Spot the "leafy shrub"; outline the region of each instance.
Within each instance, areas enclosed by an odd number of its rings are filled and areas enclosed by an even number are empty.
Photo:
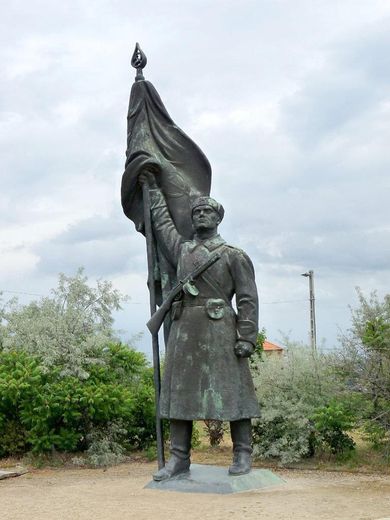
[[[294,403],[284,399],[274,399],[272,407],[270,406],[263,408],[261,418],[255,420],[253,427],[253,431],[254,457],[266,459],[275,458],[279,460],[281,465],[288,464],[300,460],[301,458],[310,454],[312,450],[312,442],[313,428],[307,416],[307,410],[302,402],[298,402]]]
[[[10,454],[15,455],[19,455],[24,453],[26,449],[27,442],[26,441],[26,432],[19,422],[19,421],[10,419],[6,421],[2,421],[1,432],[0,453],[0,457],[2,457]]]
[[[261,417],[253,421],[253,428],[254,456],[261,458],[278,458],[281,464],[287,464],[298,460],[303,457],[313,455],[314,451],[314,426],[311,418],[316,409],[327,404],[338,393],[339,388],[333,374],[329,369],[327,355],[320,353],[314,353],[307,347],[284,340],[287,347],[284,356],[268,356],[263,359],[254,375],[254,381],[261,409]]]
[[[156,429],[155,418],[155,402],[153,380],[153,374],[152,369],[147,369],[138,384],[134,395],[130,412],[126,420],[127,438],[128,449],[144,449],[150,446],[155,442],[156,438],[155,427]]]
[[[23,453],[28,448],[28,430],[24,424],[21,415],[23,412],[25,403],[30,403],[34,396],[34,387],[39,388],[43,385],[44,377],[40,366],[37,360],[22,352],[4,353],[0,352],[0,430],[2,434],[0,437],[0,456]]]
[[[345,386],[351,399],[359,405],[356,409],[363,431],[375,447],[386,444],[390,450],[390,295],[386,295],[381,302],[374,291],[367,299],[358,288],[359,307],[352,310],[352,325],[350,329],[341,339],[341,345],[334,357],[333,362],[334,368],[340,379]]]
[[[144,355],[115,341],[112,312],[118,309],[124,298],[108,281],[98,280],[96,287],[90,287],[81,268],[73,278],[60,274],[57,288],[49,296],[22,306],[14,299],[0,306],[0,432],[0,456],[26,452],[43,453],[51,450],[68,451],[87,451],[89,457],[100,463],[106,455],[120,457],[122,449],[144,448],[151,444],[155,437],[154,414],[154,396],[152,374]],[[118,428],[127,433],[120,437]]]
[[[312,416],[315,430],[316,445],[324,449],[329,451],[333,454],[339,454],[346,453],[354,449],[355,443],[353,439],[345,432],[351,430],[355,423],[353,415],[344,405],[333,400],[329,405],[318,408]]]
[[[209,441],[211,447],[219,446],[221,444],[226,428],[224,425],[223,421],[217,420],[204,420],[205,427],[205,431],[208,435]]]
[[[251,370],[256,374],[259,370],[259,365],[263,358],[263,348],[264,342],[266,338],[266,332],[264,328],[257,334],[255,349],[253,353],[249,359]]]
[[[198,423],[195,421],[193,421],[193,426],[191,440],[191,446],[193,449],[199,447],[201,444],[201,439],[200,432],[198,427]]]
[[[390,460],[390,440],[389,431],[375,421],[363,421],[361,432],[362,431],[364,439],[369,441],[372,446],[375,450],[381,450],[386,459]]]
[[[0,428],[8,434],[0,436],[0,455],[14,454],[30,450],[37,453],[53,450],[66,451],[88,450],[91,446],[94,431],[103,431],[109,425],[119,421],[126,433],[121,441],[126,449],[146,447],[154,440],[154,396],[149,367],[144,356],[125,345],[114,344],[109,346],[101,359],[106,363],[92,366],[88,380],[81,380],[74,376],[63,376],[59,367],[47,372],[41,364],[39,358],[20,351],[0,352]],[[117,369],[114,368],[119,358],[124,362]]]
[[[89,446],[85,453],[85,457],[76,457],[71,461],[76,465],[82,466],[87,465],[95,467],[107,467],[126,461],[124,443],[128,434],[121,421],[113,421],[101,427],[95,428],[87,437],[87,441]]]

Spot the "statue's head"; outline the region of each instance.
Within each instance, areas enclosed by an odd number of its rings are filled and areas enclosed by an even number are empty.
[[[200,197],[195,199],[191,206],[192,214],[192,221],[195,231],[216,229],[224,216],[224,207],[211,197]]]

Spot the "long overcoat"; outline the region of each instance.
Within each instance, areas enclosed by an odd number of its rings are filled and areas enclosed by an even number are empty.
[[[214,252],[219,252],[222,257],[195,281],[196,288],[172,306],[172,321],[167,345],[160,400],[160,414],[162,418],[187,420],[210,419],[232,421],[259,416],[259,409],[249,368],[248,359],[236,357],[234,347],[238,338],[255,344],[258,330],[258,299],[253,266],[248,256],[240,249],[230,246],[218,235],[204,241],[186,240],[177,232],[160,190],[151,190],[153,228],[159,246],[177,269],[177,277],[181,279],[209,259]],[[235,295],[236,311],[232,308],[232,300]]]

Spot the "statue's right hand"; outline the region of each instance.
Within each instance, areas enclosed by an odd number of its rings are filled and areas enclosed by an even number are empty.
[[[149,171],[145,170],[147,171],[143,171],[139,176],[138,179],[141,185],[145,184],[146,183],[150,188],[154,188],[157,187],[156,178],[155,180],[155,175]]]

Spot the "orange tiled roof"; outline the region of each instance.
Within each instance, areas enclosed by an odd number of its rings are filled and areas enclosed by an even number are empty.
[[[263,346],[263,350],[266,351],[283,351],[284,349],[280,346],[270,342],[267,340],[265,340]]]

